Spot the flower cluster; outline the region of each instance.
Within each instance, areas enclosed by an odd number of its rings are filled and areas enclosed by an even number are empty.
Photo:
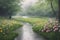
[[[4,19],[6,20],[0,20],[1,21],[0,24],[0,33],[5,34],[6,32],[6,34],[15,29],[19,26],[19,27],[23,24],[20,24],[20,22],[14,20],[10,20]],[[17,27],[17,25],[18,25],[18,26]]]
[[[60,32],[60,26],[57,20],[56,21],[52,21],[54,22],[50,21],[48,22],[41,31],[44,32]]]
[[[12,35],[16,33],[12,32],[17,29],[17,28],[22,26],[23,25],[19,22],[15,20],[3,19],[5,20],[1,19],[0,20],[0,40],[8,40],[14,38],[15,35]]]

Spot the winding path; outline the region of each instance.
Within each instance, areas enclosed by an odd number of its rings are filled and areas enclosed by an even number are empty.
[[[32,26],[31,25],[27,23],[23,23],[23,27],[16,30],[17,33],[18,31],[19,35],[19,36],[14,39],[16,40],[46,40],[44,38],[37,34],[32,31]]]

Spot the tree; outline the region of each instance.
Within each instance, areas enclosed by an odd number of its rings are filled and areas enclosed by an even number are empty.
[[[0,0],[0,16],[12,18],[10,17],[15,14],[19,11],[20,11],[20,7],[19,3],[20,5],[20,0]]]
[[[49,16],[50,18],[51,16],[55,16],[55,11],[58,8],[56,7],[56,9],[55,9],[55,5],[57,4],[53,1],[52,0],[49,0],[49,1],[48,0],[47,1],[46,0],[45,1],[44,0],[40,0],[29,9],[26,14],[28,14],[33,16],[34,15],[34,16]],[[55,4],[53,5],[53,2],[54,2]],[[52,11],[53,10],[53,11]],[[54,13],[53,12],[54,12]],[[54,14],[54,15],[53,14]]]
[[[59,7],[58,18],[59,24],[60,22],[60,0],[58,0],[58,6],[59,4],[58,8]]]
[[[26,13],[23,13],[23,14],[31,16],[37,16],[42,17],[40,16],[45,17],[56,17],[56,15],[58,12],[58,5],[57,7],[58,1],[56,0],[38,0],[39,1],[34,4],[35,5],[30,6],[32,7],[28,9]]]
[[[54,14],[57,19],[58,7],[58,0],[46,0],[48,3],[49,4],[51,5],[51,10],[52,8],[53,16]]]
[[[51,0],[51,7],[54,14],[56,14],[56,13],[53,7],[53,0]]]

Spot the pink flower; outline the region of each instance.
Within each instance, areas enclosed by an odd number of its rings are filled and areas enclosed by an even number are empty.
[[[53,29],[57,28],[56,24],[53,28]]]
[[[44,32],[44,30],[41,31]]]
[[[56,28],[52,31],[57,31],[59,29],[57,28]]]
[[[44,32],[47,31],[45,30],[47,29],[44,29],[40,31]]]
[[[47,30],[50,28],[48,27],[43,28]]]
[[[46,32],[50,32],[50,30],[46,30]]]

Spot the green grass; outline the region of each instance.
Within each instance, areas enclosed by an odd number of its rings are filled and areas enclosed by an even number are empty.
[[[58,32],[47,32],[49,33],[45,32],[41,32],[41,29],[43,29],[44,25],[49,22],[48,21],[49,18],[43,17],[45,18],[23,18],[17,19],[24,22],[28,22],[28,23],[32,24],[33,27],[32,28],[34,32],[36,32],[46,38],[48,38],[48,40],[60,40],[60,33]],[[54,18],[53,19],[54,21]]]
[[[15,37],[19,35],[18,34],[13,32],[8,33],[10,34],[1,34],[0,32],[0,40],[14,40]]]
[[[12,19],[0,18],[0,40],[14,40],[14,38],[19,34],[12,31],[14,31],[19,28],[22,27],[22,23],[21,25],[20,21],[15,21],[17,20]]]

